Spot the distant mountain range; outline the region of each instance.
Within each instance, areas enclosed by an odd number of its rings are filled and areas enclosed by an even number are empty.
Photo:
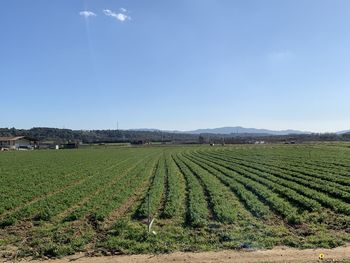
[[[305,131],[293,130],[291,129],[278,131],[265,129],[247,128],[237,126],[235,127],[226,127],[216,128],[200,129],[189,131],[176,131],[178,130],[173,131],[169,130],[149,129],[145,128],[146,129],[133,129],[133,130],[138,131],[142,131],[163,132],[179,133],[192,134],[256,134],[263,135],[261,134],[268,135],[279,135],[300,134],[311,134],[311,132]]]
[[[350,133],[350,130],[343,130],[345,131],[340,131],[336,133],[340,135]]]
[[[238,126],[236,127],[226,127],[207,129],[198,129],[193,131],[189,131],[185,133],[198,134],[206,133],[215,134],[262,134],[279,135],[300,134],[309,134],[312,132],[294,130],[288,129],[290,130],[284,130],[278,131],[265,129],[247,128],[246,128]]]
[[[209,128],[205,129],[198,129],[190,131],[168,130],[164,130],[148,128],[132,129],[129,130],[136,131],[161,132],[174,133],[190,134],[194,135],[203,134],[240,134],[263,135],[279,135],[302,134],[311,134],[315,132],[295,130],[291,129],[283,130],[271,130],[267,129],[247,128],[239,126],[234,127]],[[350,133],[350,130],[345,130],[336,132],[334,133],[340,135]]]

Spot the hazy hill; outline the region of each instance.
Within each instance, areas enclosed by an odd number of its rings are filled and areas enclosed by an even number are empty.
[[[247,128],[246,128],[238,126],[234,127],[226,127],[207,129],[199,129],[191,131],[188,131],[185,133],[198,134],[204,133],[209,134],[207,133],[214,134],[258,134],[279,135],[300,134],[310,134],[311,132],[300,131],[296,130],[290,130],[292,129],[278,131],[265,129]]]
[[[174,131],[167,130],[161,131],[163,130],[155,129],[144,128],[138,129],[133,129],[133,131],[141,131],[166,132],[174,133],[197,134],[234,134],[267,135],[278,135],[301,134],[311,134],[311,132],[295,130],[290,129],[286,130],[277,131],[273,130],[263,129],[250,128],[246,128],[239,126],[235,126],[237,127],[224,127],[218,128],[198,129],[190,131],[182,131],[172,130]]]
[[[340,134],[346,134],[350,133],[350,130],[343,130],[345,131],[340,131],[336,133],[338,134],[342,135]]]

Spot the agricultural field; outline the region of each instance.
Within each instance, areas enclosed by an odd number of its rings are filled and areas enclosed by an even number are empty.
[[[330,248],[340,246],[350,241],[350,144],[307,144],[301,145],[260,145],[208,146],[108,147],[88,149],[49,151],[8,152],[0,153],[0,257],[58,257],[83,251],[89,255],[98,255],[152,253],[165,253],[173,251],[203,251],[223,249],[249,249],[270,248],[281,245],[299,248]],[[148,231],[148,217],[154,220],[151,231]]]

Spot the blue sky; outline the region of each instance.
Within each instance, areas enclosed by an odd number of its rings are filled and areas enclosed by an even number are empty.
[[[279,129],[289,128],[320,132],[350,129],[350,1],[344,0],[283,0],[147,0],[64,0],[56,1],[38,0],[34,1],[2,0],[0,22],[0,127],[28,128],[38,126],[80,129],[116,129],[118,120],[120,128],[152,128],[185,130],[238,125],[248,127]]]

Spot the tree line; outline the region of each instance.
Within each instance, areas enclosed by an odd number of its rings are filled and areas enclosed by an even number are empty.
[[[350,141],[350,133],[340,135],[333,133],[320,134],[316,133],[312,134],[282,135],[256,134],[197,134],[177,133],[158,131],[126,130],[77,130],[41,127],[36,127],[30,129],[0,128],[0,137],[11,136],[28,136],[40,142],[67,143],[71,142],[80,143],[107,143],[126,142],[138,144],[143,144],[149,142],[177,143],[214,144],[230,144],[253,143],[259,142],[270,143],[299,143],[309,141]]]

